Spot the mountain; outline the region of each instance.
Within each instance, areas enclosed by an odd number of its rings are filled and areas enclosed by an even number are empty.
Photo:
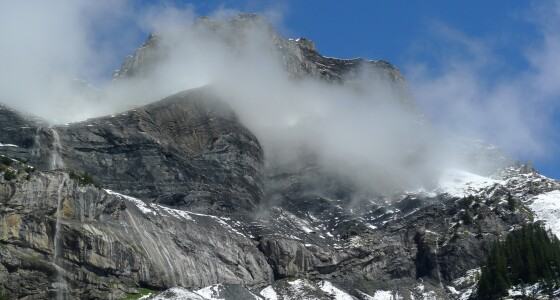
[[[275,160],[258,137],[217,85],[209,85],[174,93],[152,103],[112,115],[59,126],[1,105],[0,115],[0,294],[10,299],[119,299],[144,296],[162,299],[466,299],[474,293],[481,264],[493,243],[526,222],[541,221],[560,237],[558,218],[560,202],[560,182],[538,174],[529,164],[520,165],[489,143],[456,137],[448,141],[472,167],[468,170],[446,168],[433,184],[386,191],[365,188],[349,174],[329,167],[313,147],[300,152],[289,165]],[[290,80],[297,82],[311,78],[324,84],[346,87],[358,93],[387,88],[398,95],[395,105],[422,119],[397,68],[387,62],[323,57],[309,39],[285,40],[257,15],[242,14],[228,20],[199,19],[194,26],[224,42],[229,52],[241,52],[254,27],[265,28],[270,42],[265,50],[277,57]],[[171,52],[166,37],[154,34],[112,75],[114,83],[148,76]]]

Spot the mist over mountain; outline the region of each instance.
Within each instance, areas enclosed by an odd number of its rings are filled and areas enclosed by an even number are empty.
[[[522,165],[489,141],[474,139],[441,129],[420,109],[399,69],[385,60],[340,59],[323,56],[309,38],[282,38],[262,14],[228,14],[197,18],[188,10],[167,9],[147,11],[142,17],[152,32],[134,53],[126,57],[110,79],[95,86],[77,75],[97,77],[112,54],[92,52],[85,24],[115,7],[108,0],[94,6],[78,2],[67,6],[55,1],[53,5],[72,17],[43,28],[31,26],[20,39],[43,37],[42,43],[53,46],[32,54],[10,35],[1,59],[17,70],[0,83],[0,173],[0,294],[9,297],[73,299],[118,299],[150,293],[157,299],[465,299],[476,296],[478,274],[493,243],[528,222],[536,222],[553,230],[549,236],[559,235],[557,217],[559,182],[540,175],[529,162]],[[13,4],[12,10],[27,16],[26,4]],[[116,21],[120,14],[115,12],[107,21]]]
[[[4,97],[8,106],[37,115],[55,123],[75,122],[102,115],[118,113],[184,90],[210,85],[220,97],[230,104],[242,121],[259,139],[271,165],[297,164],[297,160],[308,154],[316,155],[324,166],[350,177],[352,181],[371,188],[373,192],[382,193],[434,183],[442,171],[451,167],[470,168],[465,165],[475,165],[459,151],[448,146],[447,137],[442,137],[417,108],[398,69],[386,62],[361,59],[340,60],[323,57],[316,50],[312,41],[304,39],[287,40],[279,36],[261,16],[247,14],[231,19],[214,20],[207,18],[195,19],[181,11],[164,10],[149,13],[149,24],[156,34],[151,35],[134,55],[127,58],[119,70],[115,71],[112,81],[103,86],[95,87],[85,81],[67,78],[72,70],[56,70],[60,65],[37,67],[33,61],[29,68],[50,74],[47,78],[25,78],[33,87]],[[469,167],[474,171],[489,170],[486,166]],[[79,58],[73,67],[77,69],[87,55]],[[51,62],[52,57],[35,57],[34,59]],[[55,49],[50,53],[43,54],[60,58]],[[78,6],[71,9],[81,10],[86,8]]]

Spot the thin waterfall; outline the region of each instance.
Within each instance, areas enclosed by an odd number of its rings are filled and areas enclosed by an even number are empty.
[[[439,248],[439,235],[436,235],[435,248],[435,252],[436,266],[439,283],[440,287],[443,288],[443,284],[442,284],[440,267],[438,254]]]
[[[55,129],[51,128],[51,131],[53,135],[53,150],[51,155],[50,168],[52,170],[64,168],[64,162],[62,161],[61,154],[60,155],[61,149],[60,138],[58,133]]]
[[[61,239],[62,232],[61,227],[61,220],[63,209],[63,203],[64,199],[63,194],[63,189],[68,178],[66,174],[64,174],[57,191],[57,201],[56,220],[54,242],[54,249],[53,262],[57,269],[57,277],[55,286],[56,288],[56,300],[64,300],[68,298],[68,294],[67,283],[65,277],[65,271],[61,263],[61,252],[62,248]],[[61,169],[65,166],[61,156],[61,146],[59,134],[55,129],[51,128],[51,130],[53,137],[53,150],[51,154],[50,167],[51,170]]]
[[[56,299],[60,300],[67,299],[68,292],[67,289],[67,284],[63,273],[65,272],[63,268],[60,264],[61,250],[61,223],[61,217],[63,209],[63,188],[67,180],[67,176],[68,175],[64,174],[61,181],[57,191],[57,202],[56,221],[54,241],[54,249],[53,262],[57,268]]]
[[[41,145],[40,137],[41,127],[38,127],[36,131],[36,134],[34,138],[34,146],[31,152],[32,152],[32,155],[36,157],[40,157],[40,153]]]

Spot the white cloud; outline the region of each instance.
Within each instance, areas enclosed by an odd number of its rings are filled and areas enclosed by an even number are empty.
[[[439,37],[438,43],[445,49],[456,49],[452,54],[442,51],[436,71],[414,61],[406,69],[414,93],[421,107],[438,123],[454,134],[461,134],[478,137],[499,145],[515,157],[534,158],[550,157],[558,148],[553,112],[558,110],[560,102],[560,86],[557,81],[560,76],[560,26],[553,26],[559,18],[558,1],[546,3],[546,9],[533,10],[533,14],[539,13],[538,21],[535,25],[541,34],[539,42],[535,45],[524,45],[511,40],[508,46],[525,55],[530,68],[514,73],[507,73],[509,69],[503,65],[504,59],[493,41],[502,37],[473,38],[439,23],[435,23]],[[542,15],[543,11],[547,11],[548,17]]]
[[[193,25],[196,14],[192,6],[181,8],[163,5],[139,8],[128,0],[106,2],[63,1],[4,4],[0,6],[0,35],[7,37],[0,42],[0,61],[12,73],[4,72],[0,79],[0,101],[17,108],[60,122],[80,120],[151,102],[180,91],[209,84],[216,88],[220,96],[233,106],[246,126],[258,136],[270,161],[283,166],[299,159],[302,149],[315,153],[326,168],[350,178],[361,185],[376,189],[421,183],[449,163],[450,153],[444,153],[439,140],[428,126],[423,126],[418,116],[398,105],[401,94],[385,88],[368,76],[358,76],[355,80],[369,80],[364,86],[375,87],[359,91],[310,79],[295,81],[288,78],[279,58],[267,27],[260,24],[242,30],[244,34],[236,35],[230,31],[240,29],[223,28],[212,31]],[[435,75],[416,65],[410,71],[412,85],[420,101],[435,119],[446,125],[450,131],[483,136],[519,153],[528,154],[542,153],[548,122],[538,119],[543,109],[527,100],[536,95],[555,95],[558,91],[547,75],[558,71],[551,62],[543,68],[488,84],[479,76],[493,61],[494,52],[484,44],[443,26],[439,30],[454,44],[466,49],[466,56],[453,56],[445,61],[446,71]],[[163,38],[156,55],[162,59],[146,77],[119,80],[101,88],[93,97],[86,97],[69,82],[75,77],[98,78],[101,70],[114,63],[113,52],[132,40],[125,30],[136,34],[140,31],[158,32]],[[554,56],[555,42],[550,42],[534,52],[535,66],[541,66]],[[117,26],[124,39],[114,45],[98,42],[113,26]],[[235,11],[223,9],[214,13],[219,19],[227,18]],[[282,14],[268,12],[278,23]],[[125,8],[130,6],[133,13],[117,13]],[[554,41],[555,34],[546,33]]]

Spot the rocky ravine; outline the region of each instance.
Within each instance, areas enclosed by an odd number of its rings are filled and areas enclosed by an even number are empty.
[[[528,220],[547,219],[556,216],[560,183],[535,173],[528,165],[504,168],[493,178],[483,177],[459,170],[449,170],[435,187],[388,196],[378,195],[365,198],[345,179],[324,170],[312,160],[282,171],[266,168],[265,155],[257,138],[241,123],[232,109],[215,95],[211,86],[175,94],[155,103],[118,114],[63,126],[52,126],[41,120],[25,116],[6,107],[0,107],[0,152],[2,159],[0,174],[0,294],[10,298],[42,299],[47,298],[118,299],[150,290],[154,293],[174,287],[157,297],[188,299],[466,299],[471,292],[477,271],[491,242]],[[321,57],[307,40],[284,40],[273,34],[282,51],[288,51],[285,67],[293,77],[311,76],[337,84],[352,84],[352,62]],[[134,76],[150,68],[152,56],[141,53],[159,45],[155,35],[114,76]],[[384,62],[370,62],[372,75],[384,78],[399,88],[403,83],[397,69]],[[494,151],[475,145],[473,159],[509,161]],[[219,29],[231,22],[240,28],[256,20],[254,16],[242,15],[225,23],[201,20]],[[86,171],[99,185],[86,180]],[[514,197],[515,207],[507,203],[509,196]]]

